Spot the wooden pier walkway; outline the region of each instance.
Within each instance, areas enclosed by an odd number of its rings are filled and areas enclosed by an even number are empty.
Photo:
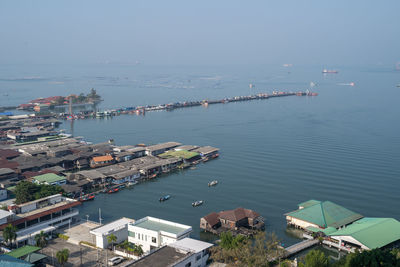
[[[308,240],[305,240],[295,244],[289,247],[285,248],[285,257],[289,257],[301,251],[311,247],[319,243],[319,240],[317,239],[312,239]]]

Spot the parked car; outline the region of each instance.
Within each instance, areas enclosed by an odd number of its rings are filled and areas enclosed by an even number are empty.
[[[113,266],[118,264],[122,262],[125,259],[122,257],[112,257],[114,258],[110,258],[108,261],[108,265]]]

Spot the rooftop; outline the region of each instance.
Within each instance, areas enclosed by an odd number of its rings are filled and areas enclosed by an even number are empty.
[[[15,173],[15,171],[9,168],[0,168],[0,175],[3,175]]]
[[[181,143],[175,142],[165,142],[167,143],[163,143],[150,146],[146,147],[146,150],[151,151],[158,151],[156,150],[171,148],[176,147],[182,145]]]
[[[107,155],[103,156],[93,157],[93,161],[98,162],[108,161],[112,161],[113,159],[114,158],[110,155]]]
[[[130,265],[128,266],[141,267],[146,267],[150,266],[155,267],[161,267],[170,266],[175,263],[181,261],[186,258],[191,254],[189,253],[185,253],[179,252],[174,248],[167,246],[163,247],[147,256],[146,256]]]
[[[50,183],[61,181],[66,179],[66,177],[63,177],[53,173],[48,173],[37,176],[34,176],[33,179],[41,183],[41,182],[45,182]]]
[[[5,267],[28,267],[33,266],[32,264],[23,260],[18,259],[14,257],[5,254],[1,254],[3,255],[0,255],[0,266]]]
[[[312,200],[315,203],[313,204],[309,201],[300,204],[306,203],[307,207],[285,214],[286,216],[290,216],[310,223],[315,224],[323,228],[331,227],[338,228],[345,225],[349,224],[363,217],[363,216],[334,203],[329,201],[323,201],[323,202]]]
[[[177,241],[173,243],[168,245],[168,246],[173,247],[180,250],[184,250],[196,253],[200,252],[204,250],[213,246],[213,244],[211,243],[205,242],[198,240],[190,238],[184,238],[182,239]]]
[[[135,220],[127,218],[124,217],[124,218],[119,219],[110,223],[104,225],[94,229],[89,232],[96,235],[108,235],[114,231],[120,230],[121,229],[125,227],[130,223],[136,222],[135,221]]]
[[[208,146],[202,146],[204,147],[200,147],[191,151],[196,152],[197,152],[201,154],[207,154],[219,151],[219,149],[214,147]]]
[[[169,221],[164,220],[151,217],[148,216],[139,220],[132,224],[131,225],[149,230],[156,231],[161,231],[178,235],[184,234],[184,233],[192,231],[192,227],[190,226],[180,224]]]
[[[166,152],[165,152],[159,155],[158,156],[158,157],[165,158],[178,157],[176,158],[189,159],[193,158],[200,155],[196,152],[192,152],[187,150],[180,150],[174,151],[176,150],[171,150]]]
[[[6,254],[15,258],[19,258],[28,255],[41,249],[40,247],[33,246],[27,245],[22,247],[21,247],[17,249],[10,251],[12,252],[10,252]]]
[[[330,236],[350,236],[352,237],[370,249],[379,248],[383,247],[387,245],[400,239],[400,222],[392,218],[363,218],[353,223],[342,229],[330,234]]]

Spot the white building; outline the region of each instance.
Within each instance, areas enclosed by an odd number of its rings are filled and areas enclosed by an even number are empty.
[[[107,238],[109,235],[114,234],[118,240],[114,243],[119,243],[124,241],[128,239],[128,223],[132,223],[136,222],[132,219],[126,218],[122,218],[117,220],[99,227],[94,229],[90,231],[90,234],[94,235],[96,243],[96,246],[100,248],[107,248],[109,244]]]
[[[12,224],[18,228],[17,237],[18,247],[26,244],[35,245],[35,235],[43,231],[46,233],[53,231],[59,227],[74,223],[78,219],[79,211],[73,207],[81,204],[80,202],[75,200],[64,197],[60,194],[50,196],[40,199],[22,204],[9,206],[10,212],[0,214],[0,230],[3,230],[8,224]]]
[[[156,267],[162,267],[166,266],[173,267],[205,267],[209,256],[209,248],[213,246],[213,244],[189,238],[185,238],[178,241],[165,246],[142,258],[137,261],[129,266],[136,267],[145,267],[149,266]]]
[[[192,227],[185,225],[172,222],[148,216],[128,225],[128,241],[137,245],[141,245],[143,250],[145,253],[160,247],[164,245],[170,244],[184,238],[189,236],[192,231]]]

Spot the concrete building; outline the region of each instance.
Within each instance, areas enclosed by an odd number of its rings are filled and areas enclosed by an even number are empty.
[[[99,227],[94,229],[90,231],[90,234],[94,235],[96,244],[97,247],[102,248],[107,248],[109,244],[107,238],[110,234],[116,235],[117,239],[116,243],[124,242],[123,241],[128,239],[128,224],[133,222],[134,224],[135,220],[127,218],[122,218],[117,220]]]
[[[10,211],[6,216],[7,223],[0,224],[0,230],[2,230],[10,223],[18,228],[17,237],[17,241],[19,246],[26,244],[35,244],[34,236],[41,232],[39,231],[51,232],[59,227],[73,223],[78,220],[79,210],[73,208],[81,203],[78,201],[64,197],[60,194],[56,194],[48,197],[43,198],[33,201],[17,205],[13,205],[8,207]]]
[[[139,267],[145,267],[149,266],[156,267],[162,267],[166,266],[173,267],[205,267],[209,256],[209,248],[213,246],[213,244],[189,238],[185,238],[180,240],[163,247],[144,257],[128,266]]]
[[[166,245],[189,236],[192,231],[192,227],[185,225],[172,222],[148,216],[128,225],[128,241],[137,245],[141,245],[143,250],[145,253],[151,251],[164,245]]]
[[[181,143],[175,142],[165,142],[167,143],[163,143],[146,147],[146,155],[151,155],[155,156],[165,152],[174,148],[182,145]]]
[[[120,184],[128,182],[134,182],[139,179],[141,175],[139,171],[135,170],[128,170],[121,172],[111,175],[113,185],[114,184]]]
[[[334,203],[329,201],[309,200],[298,205],[299,209],[286,214],[287,225],[291,225],[305,230],[318,228],[319,229],[325,229],[329,227],[337,229],[343,227],[352,223],[353,222],[363,218],[363,216]]]

